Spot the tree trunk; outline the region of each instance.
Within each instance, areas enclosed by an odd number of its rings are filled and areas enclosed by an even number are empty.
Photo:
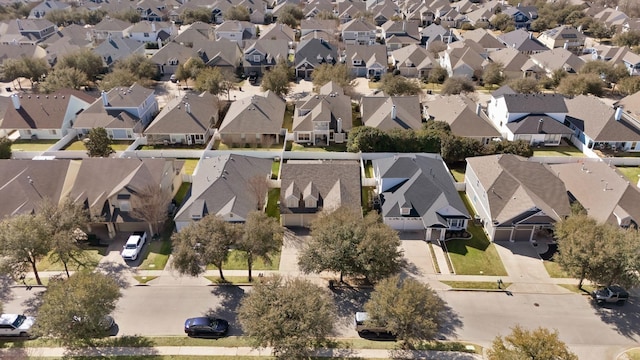
[[[342,283],[343,283],[343,272],[341,271],[340,273],[339,282]]]
[[[153,240],[154,234],[154,229],[152,223],[153,222],[150,222],[148,223],[149,227],[149,232],[150,230],[149,234],[150,240]]]
[[[38,285],[42,285],[42,282],[39,276],[36,266],[36,262],[35,260],[33,261],[30,260],[30,262],[32,266],[32,270],[34,273],[36,280],[36,281]]]
[[[63,261],[64,269],[67,276],[68,279],[70,276],[68,269],[68,266],[66,261]]]
[[[583,269],[581,273],[580,280],[579,279],[578,289],[582,290],[583,280],[584,282],[585,276],[585,272],[587,272]]]
[[[215,265],[218,267],[220,279],[224,281],[226,280],[223,274],[222,266],[221,264],[219,265]]]
[[[252,282],[252,257],[249,253],[247,260],[248,268],[248,281],[251,282]]]

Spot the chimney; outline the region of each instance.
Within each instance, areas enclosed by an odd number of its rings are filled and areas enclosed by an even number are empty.
[[[337,127],[336,132],[338,133],[342,133],[342,118],[338,118],[337,121]]]
[[[619,106],[618,108],[617,106],[614,117],[616,121],[620,121],[622,116],[623,110],[623,106]]]
[[[185,103],[185,108],[186,112],[190,114],[191,112],[190,104],[189,103]]]
[[[18,19],[16,19],[17,27],[18,25],[19,30],[23,30],[23,28],[20,20]]]
[[[540,119],[539,119],[537,127],[537,133],[542,133],[542,129],[544,121],[542,118]]]
[[[569,44],[568,40],[567,42],[566,40],[564,44],[563,43],[563,48],[566,50],[568,50]]]
[[[529,32],[529,39],[532,39],[533,37],[533,33],[531,32]]]
[[[102,90],[101,95],[104,108],[109,106],[109,102],[107,94],[107,92],[103,91]]]
[[[479,102],[476,107],[476,113],[479,117],[481,114],[482,110],[482,106]]]
[[[151,30],[154,34],[156,31],[156,27],[155,22],[151,22]]]
[[[18,94],[15,94],[11,95],[12,102],[15,109],[18,110],[21,108],[20,100]]]
[[[158,49],[162,48],[162,40],[159,36],[157,39],[157,41]]]
[[[402,31],[406,33],[406,21],[403,21],[402,24]]]
[[[397,116],[397,110],[396,105],[393,105],[391,111],[391,118],[392,120],[396,120]]]

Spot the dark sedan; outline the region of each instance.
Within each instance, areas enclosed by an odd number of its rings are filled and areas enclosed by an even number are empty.
[[[190,318],[185,321],[184,329],[185,333],[189,336],[214,337],[222,337],[227,334],[229,326],[227,321],[222,319],[206,317],[197,317],[195,318]]]

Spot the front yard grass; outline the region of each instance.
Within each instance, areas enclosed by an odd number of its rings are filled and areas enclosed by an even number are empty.
[[[142,262],[139,267],[140,270],[163,270],[167,262],[172,249],[171,242],[170,238],[171,234],[164,234],[161,241],[151,241],[147,249],[147,255]]]
[[[558,285],[571,291],[575,293],[586,295],[588,295],[597,288],[596,286],[588,285],[583,284],[582,289],[579,289],[577,285],[571,284],[558,284]]]
[[[636,166],[637,167],[617,167],[617,168],[627,179],[629,181],[633,184],[639,183],[638,182],[640,178],[640,167]]]
[[[45,151],[55,144],[58,140],[14,140],[11,146],[11,151]]]
[[[236,250],[231,250],[228,257],[227,261],[223,263],[223,270],[248,270],[247,266],[247,262],[242,251]],[[272,261],[270,265],[265,263],[263,259],[258,258],[253,262],[252,270],[278,270],[280,261],[280,251],[278,253],[272,256]],[[207,270],[218,270],[213,264],[207,265]]]
[[[184,159],[184,170],[186,174],[193,175],[195,169],[199,161],[199,159]]]
[[[268,199],[265,212],[269,216],[279,220],[280,218],[280,212],[278,203],[280,196],[280,188],[274,188],[269,190],[268,195]]]
[[[543,264],[547,272],[551,278],[569,278],[572,277],[568,275],[560,266],[557,262],[551,261],[544,261]]]
[[[256,273],[253,273],[254,282],[248,282],[248,276],[226,276],[225,274],[225,279],[223,280],[218,276],[204,276],[212,283],[218,285],[249,285],[254,284],[258,277]],[[223,272],[224,275],[224,269]]]
[[[496,281],[487,282],[469,281],[440,281],[443,283],[450,286],[455,289],[468,289],[491,290],[496,290],[505,289],[509,287],[512,283],[503,283],[499,289]]]
[[[538,148],[534,148],[534,152],[533,157],[550,157],[559,156],[582,157],[586,156],[580,150],[573,146],[565,145],[567,146],[558,146]]]
[[[93,270],[99,262],[106,254],[107,247],[88,247],[82,252],[84,252],[83,256],[86,256],[86,261],[81,264],[73,260],[68,263],[68,267],[69,271],[73,271],[81,269],[86,269]],[[44,271],[64,271],[64,265],[60,262],[53,263],[52,258],[52,252],[49,255],[37,263],[36,267],[39,272]]]
[[[461,275],[478,275],[507,276],[507,273],[495,247],[495,244],[491,243],[481,227],[474,224],[470,221],[466,230],[473,235],[471,239],[456,239],[446,241],[447,250],[456,274]],[[475,214],[472,207],[464,193],[459,193],[472,218]]]

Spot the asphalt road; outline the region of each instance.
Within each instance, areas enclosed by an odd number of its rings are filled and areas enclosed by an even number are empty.
[[[526,324],[526,328],[544,327],[558,330],[561,338],[583,359],[614,359],[619,352],[640,342],[640,309],[636,299],[623,306],[597,307],[586,297],[575,294],[559,295],[535,294],[515,294],[454,291],[444,291],[439,293],[449,308],[447,314],[447,326],[440,337],[452,340],[464,340],[488,346],[497,334],[506,335],[515,324]],[[113,315],[118,325],[118,335],[144,335],[149,336],[172,335],[183,335],[183,323],[186,318],[206,314],[215,314],[231,321],[231,335],[242,334],[235,315],[240,299],[249,288],[208,286],[151,286],[126,287]],[[357,337],[352,325],[352,314],[360,308],[369,295],[358,290],[343,289],[335,292],[340,318],[337,335],[343,337]],[[39,288],[28,292],[23,288],[16,288],[3,300],[5,312],[23,312],[34,306],[33,295],[39,293]]]

